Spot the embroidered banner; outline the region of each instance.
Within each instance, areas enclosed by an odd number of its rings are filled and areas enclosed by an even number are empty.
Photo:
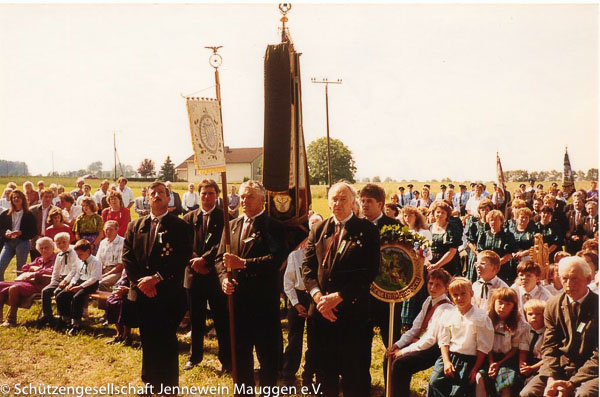
[[[226,171],[220,105],[217,100],[205,98],[186,98],[186,104],[188,112],[191,133],[195,167],[198,173],[203,174],[217,173]]]
[[[504,176],[503,172],[500,158],[498,152],[497,154],[497,183],[499,187],[503,190],[505,190],[506,189]]]

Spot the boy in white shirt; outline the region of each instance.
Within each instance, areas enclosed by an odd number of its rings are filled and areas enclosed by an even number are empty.
[[[429,295],[423,304],[422,309],[415,319],[412,328],[403,334],[401,338],[386,351],[387,358],[392,361],[391,394],[395,397],[403,397],[410,395],[410,383],[413,374],[431,367],[440,355],[440,350],[437,344],[437,321],[443,313],[454,307],[447,296],[448,286],[452,277],[445,269],[437,269],[430,272],[427,287]]]
[[[75,244],[74,249],[80,261],[70,274],[60,283],[59,288],[65,288],[56,295],[57,308],[64,325],[69,326],[69,321],[71,322],[68,335],[73,336],[77,335],[81,329],[81,318],[83,314],[83,310],[89,294],[96,291],[102,276],[102,263],[95,257],[91,253],[92,248],[90,243],[86,240],[80,240]],[[70,280],[67,285],[67,278]]]
[[[455,277],[449,285],[449,292],[456,306],[443,314],[439,320],[438,343],[442,355],[436,362],[431,374],[427,396],[432,397],[441,397],[471,395],[474,393],[474,384],[476,376],[493,344],[494,336],[494,327],[486,311],[472,305],[473,292],[471,282],[463,277]]]
[[[523,307],[526,302],[531,299],[537,299],[545,301],[552,297],[551,293],[545,288],[538,284],[541,274],[541,269],[539,265],[530,260],[525,260],[520,262],[517,268],[517,273],[520,284],[519,286],[514,285],[510,286],[517,291],[519,298],[519,308],[523,314]]]
[[[544,313],[546,302],[536,299],[530,299],[524,306],[525,316],[529,327],[522,337],[519,347],[519,371],[524,380],[525,385],[533,376],[537,374],[542,365],[541,356],[541,349],[545,330],[544,317]]]
[[[506,283],[497,276],[500,269],[500,265],[501,259],[498,254],[490,250],[483,250],[477,256],[477,260],[475,267],[479,278],[473,285],[473,296],[472,303],[479,308],[488,311],[488,303],[493,291],[503,287],[509,287]]]
[[[52,298],[56,293],[60,292],[59,287],[60,283],[77,267],[78,257],[72,246],[69,245],[70,239],[69,233],[62,232],[55,235],[54,239],[56,246],[60,251],[56,257],[50,284],[43,289],[41,293],[42,301],[42,310],[43,316],[38,322],[38,327],[42,327],[47,325],[54,326],[55,319],[53,315],[51,306]]]

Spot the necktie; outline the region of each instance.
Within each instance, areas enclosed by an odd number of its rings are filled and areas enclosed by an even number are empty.
[[[84,266],[82,267],[82,271],[81,276],[87,275],[88,268],[88,264],[87,260],[84,260],[83,262]]]
[[[579,314],[579,310],[580,306],[579,302],[575,301],[574,301],[570,303],[570,307],[572,318],[571,324],[577,324],[578,322]]]
[[[524,304],[529,300],[531,299],[531,295],[529,293],[525,293],[523,296],[523,304]]]
[[[480,282],[482,283],[481,298],[486,298],[488,297],[489,287],[487,287],[493,285],[489,282]]]
[[[335,257],[336,249],[337,251],[338,242],[342,227],[342,223],[336,223],[335,226],[335,231],[332,237],[332,239],[326,252],[324,259],[324,263],[328,263],[328,259],[333,258]]]
[[[152,221],[150,233],[149,247],[149,251],[151,251],[154,244],[157,228],[159,223],[159,219],[157,218],[153,218]]]
[[[445,198],[445,194],[443,191],[442,196],[442,200],[446,199]]]
[[[402,194],[400,194],[399,199],[400,197],[400,203],[402,207],[404,205],[403,198],[404,195]]]
[[[252,221],[252,219],[251,218],[247,218],[244,223],[243,229],[241,237],[240,246],[241,247],[243,248],[245,245],[246,244],[245,241],[247,238],[251,227]]]
[[[534,357],[533,352],[535,346],[538,340],[540,335],[534,330],[530,330],[533,336],[529,346],[528,355],[528,361],[529,361]]]
[[[206,233],[208,226],[209,217],[209,213],[203,212],[203,232]]]
[[[413,198],[413,194],[414,193],[410,192],[410,200],[414,199]]]

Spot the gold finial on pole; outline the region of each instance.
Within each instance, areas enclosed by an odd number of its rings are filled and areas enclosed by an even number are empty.
[[[218,49],[222,48],[222,46],[205,46],[205,48],[210,49],[214,52],[213,53],[209,58],[209,62],[212,67],[216,69],[218,69],[222,63],[222,58],[218,53]]]
[[[282,22],[282,41],[284,42],[289,41],[288,38],[286,23],[288,20],[286,14],[291,11],[292,7],[292,3],[279,3],[278,7],[283,17],[279,20]]]

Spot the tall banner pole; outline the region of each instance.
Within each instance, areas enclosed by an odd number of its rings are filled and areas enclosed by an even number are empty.
[[[230,330],[231,359],[232,361],[232,378],[235,386],[237,382],[237,368],[235,328],[234,303],[233,295],[228,295],[228,306]],[[231,246],[231,239],[228,207],[229,207],[227,191],[228,193],[227,184],[226,171],[222,171],[221,174],[224,226],[223,232],[225,236],[225,252],[229,253]],[[221,122],[222,132],[224,136],[221,100],[219,70],[218,69],[222,62],[222,58],[217,52],[221,46],[204,48],[212,49],[213,53],[208,60],[215,70],[216,98],[219,105],[219,111]],[[227,275],[228,281],[232,282],[232,269],[228,265],[227,270]],[[234,392],[236,396],[239,395]]]
[[[393,301],[389,303],[389,313],[388,342],[387,346],[391,347],[394,342],[394,321],[395,303],[397,303]],[[392,365],[393,361],[392,357],[387,358],[386,377],[386,397],[391,397],[391,381]]]

